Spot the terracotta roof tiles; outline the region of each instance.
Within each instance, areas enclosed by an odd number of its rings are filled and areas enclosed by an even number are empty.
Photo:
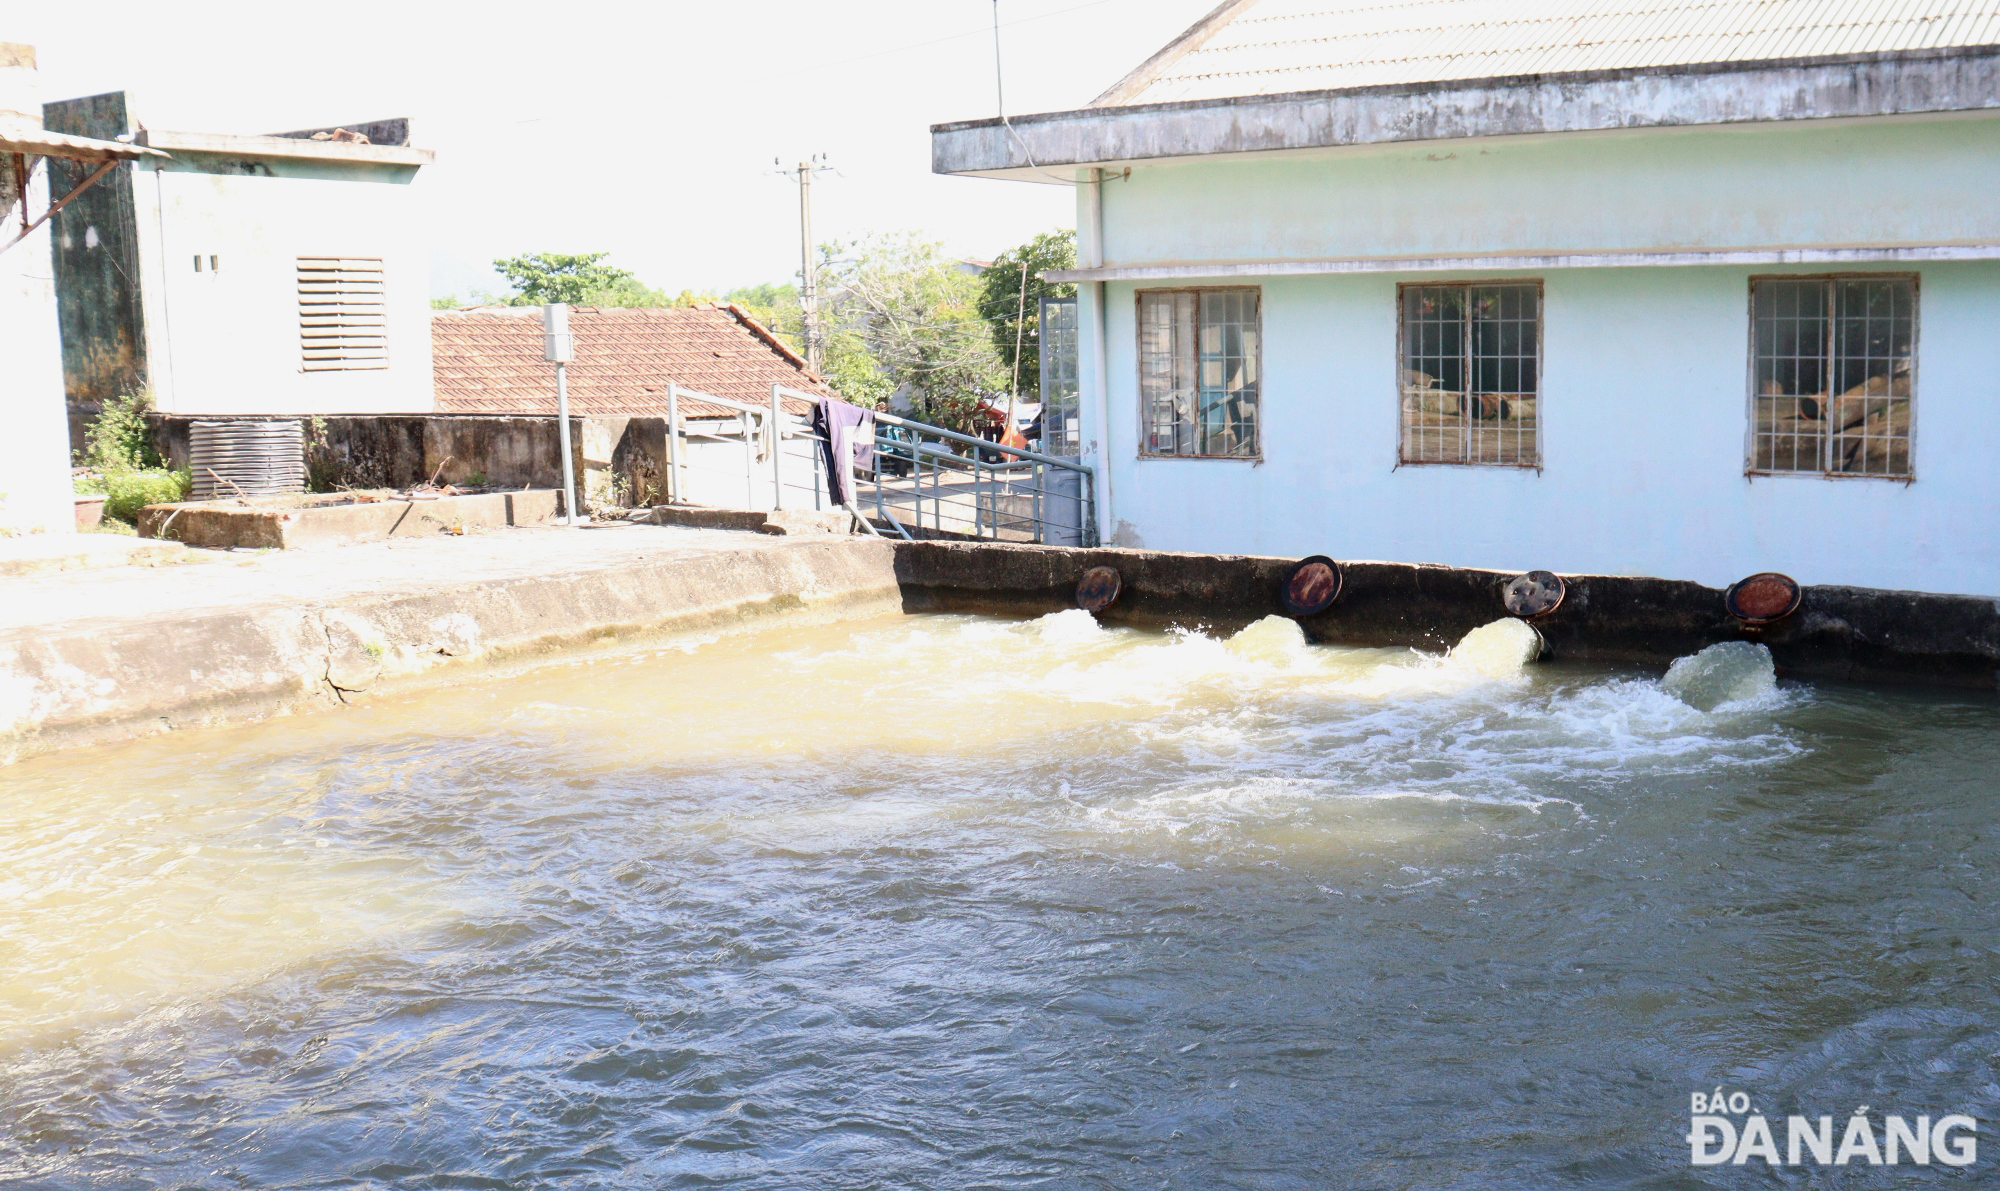
[[[568,369],[570,407],[574,415],[666,416],[668,384],[747,404],[768,405],[772,382],[816,395],[834,395],[783,342],[737,306],[715,305],[686,308],[623,309],[572,307],[569,318],[576,354]],[[544,360],[540,307],[489,307],[435,312],[432,321],[436,402],[440,413],[551,417],[556,410],[553,368]],[[682,416],[735,416],[735,410],[683,398]],[[788,411],[803,414],[807,403],[787,397]]]

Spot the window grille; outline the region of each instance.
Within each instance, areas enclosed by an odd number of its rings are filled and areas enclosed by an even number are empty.
[[[1753,358],[1753,439],[1750,468],[1753,473],[1798,473],[1905,478],[1911,477],[1911,431],[1916,307],[1915,277],[1767,278],[1752,280]]]
[[[297,262],[297,288],[303,371],[387,369],[388,365],[386,338],[386,304],[383,261],[377,258],[298,257]]]
[[[1079,382],[1078,303],[1076,298],[1043,297],[1039,316],[1040,382],[1043,433],[1039,448],[1043,453],[1065,457],[1077,457],[1081,451],[1078,412]]]
[[[1538,467],[1541,288],[1538,282],[1496,284],[1407,285],[1400,287],[1402,363],[1400,460],[1404,463],[1440,463]]]
[[[1143,413],[1143,454],[1159,456],[1258,458],[1258,414],[1260,358],[1260,295],[1256,289],[1207,290],[1143,292],[1139,296],[1141,402]]]

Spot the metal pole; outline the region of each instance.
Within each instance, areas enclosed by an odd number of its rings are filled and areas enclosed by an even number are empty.
[[[753,425],[750,414],[747,410],[739,411],[744,450],[746,490],[746,509],[754,509],[757,503],[754,496],[754,490],[756,479],[754,461],[755,444],[753,440]]]
[[[816,265],[811,226],[811,191],[813,163],[809,161],[798,165],[802,262],[800,296],[807,368],[816,374],[822,372],[823,347],[820,335]]]
[[[782,489],[783,485],[782,455],[783,439],[782,409],[779,383],[773,382],[771,386],[770,402],[771,436],[771,459],[773,490],[773,510],[780,510],[784,508]]]
[[[670,383],[668,390],[668,414],[667,443],[670,495],[669,500],[676,503],[687,503],[682,465],[681,430],[678,403],[679,385]]]
[[[565,363],[556,362],[559,435],[565,505],[568,523],[574,525],[581,521],[575,483],[572,455],[572,443]]]
[[[555,364],[556,372],[558,432],[564,497],[564,522],[571,525],[581,523],[572,459],[572,444],[566,374],[566,365],[573,357],[573,342],[568,323],[568,307],[561,302],[544,305],[545,359]]]

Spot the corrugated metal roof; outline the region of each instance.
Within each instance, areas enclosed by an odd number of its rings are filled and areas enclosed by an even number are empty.
[[[667,309],[574,307],[569,315],[576,356],[568,371],[572,412],[579,415],[665,416],[669,383],[745,404],[767,405],[772,382],[809,393],[834,395],[804,367],[803,362],[760,324],[734,305]],[[435,312],[432,319],[435,395],[440,413],[528,416],[556,413],[553,370],[544,359],[540,307],[499,307]],[[689,399],[680,404],[683,417],[735,417],[735,410]],[[788,412],[803,413],[807,403],[786,397]]]
[[[136,159],[149,156],[167,158],[169,154],[145,147],[48,131],[37,123],[22,120],[0,119],[0,152],[93,161]]]
[[[1095,102],[1107,106],[1475,79],[1865,54],[2000,44],[2000,3],[1995,0],[1699,0],[1685,4],[1653,0],[1257,0],[1224,6],[1182,40],[1179,53],[1160,55]]]

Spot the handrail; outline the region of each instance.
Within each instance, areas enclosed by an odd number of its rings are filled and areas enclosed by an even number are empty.
[[[1023,448],[1017,448],[923,423],[906,420],[891,414],[876,412],[875,417],[877,422],[900,428],[906,428],[973,446],[981,450],[1001,452],[1026,460],[1085,474],[1093,474],[1091,467],[1078,461],[1046,455]]]
[[[991,451],[1003,452],[1023,459],[1089,475],[1095,475],[1091,467],[1077,460],[1047,455],[1023,448],[1016,448],[929,424],[905,419],[886,412],[874,411],[876,422],[900,428],[910,429]],[[820,397],[780,385],[779,391],[802,400],[817,401]]]
[[[859,472],[857,482],[874,484],[873,514],[905,541],[936,529],[983,538],[1023,534],[1031,541],[1046,542],[1054,535],[1077,534],[1086,544],[1094,539],[1094,469],[1080,460],[1049,455],[882,412],[874,412],[877,467]],[[813,507],[822,507],[826,437],[813,428],[810,417],[783,408],[783,397],[814,404],[824,396],[772,383],[770,400],[755,405],[669,385],[668,469],[673,499],[688,500],[690,472],[709,477],[740,476],[749,489],[746,500],[756,507],[761,463],[750,453],[755,439],[771,445],[767,483],[772,508],[785,508],[787,490],[811,491]],[[805,485],[789,479],[784,460],[798,457],[784,445],[802,440],[820,445],[809,450],[816,481]],[[722,445],[739,441],[743,444],[743,461],[733,466],[690,457],[689,445],[700,442]],[[1072,473],[1082,480],[1074,496],[1048,488],[1047,471]],[[861,509],[858,497],[844,506],[872,535],[882,533]],[[689,420],[682,400],[708,403],[718,413]],[[906,526],[891,509],[904,508],[915,514],[914,526]],[[1075,501],[1075,518],[1056,512]],[[702,422],[719,422],[711,432],[696,427]],[[887,469],[893,460],[900,469],[893,481]],[[1029,503],[1015,512],[1014,501]],[[967,478],[970,488],[957,488]]]

